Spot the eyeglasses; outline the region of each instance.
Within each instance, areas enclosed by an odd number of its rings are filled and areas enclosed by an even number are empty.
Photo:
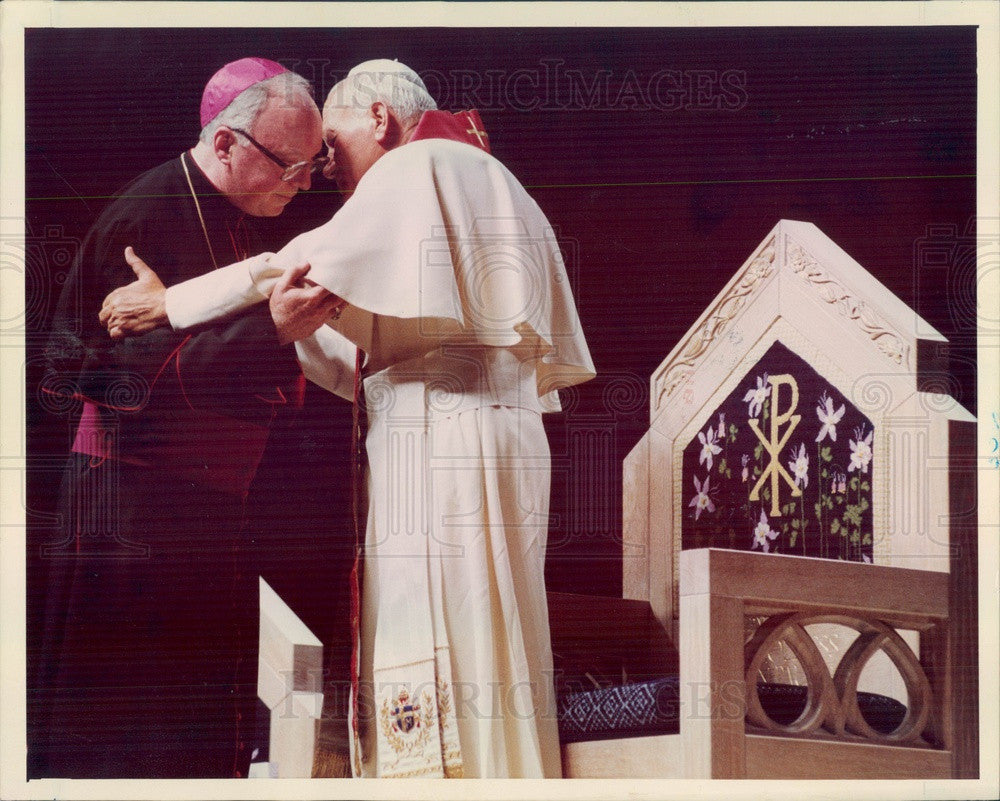
[[[312,174],[322,170],[328,162],[328,156],[318,156],[312,159],[298,162],[290,165],[254,139],[250,134],[241,129],[231,127],[232,131],[243,136],[257,149],[270,160],[284,169],[281,180],[288,182],[295,180],[305,172]]]

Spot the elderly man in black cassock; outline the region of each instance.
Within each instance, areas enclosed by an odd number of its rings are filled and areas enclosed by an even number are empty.
[[[251,756],[247,736],[254,705],[256,576],[241,568],[243,504],[278,407],[301,402],[303,379],[294,354],[264,306],[182,335],[164,328],[133,339],[111,342],[97,320],[103,296],[133,278],[121,254],[130,244],[151,255],[168,285],[261,251],[252,218],[279,215],[300,190],[308,189],[322,144],[320,115],[305,79],[266,59],[248,58],[225,65],[208,83],[201,103],[201,138],[194,147],[133,180],[105,210],[87,235],[57,313],[49,352],[50,372],[43,390],[73,399],[81,411],[61,492],[62,540],[46,547],[46,620],[33,721],[45,735],[30,742],[29,776],[88,778],[131,777],[228,777],[244,775]],[[317,315],[325,318],[331,310],[318,300]],[[82,317],[70,312],[78,296]]]

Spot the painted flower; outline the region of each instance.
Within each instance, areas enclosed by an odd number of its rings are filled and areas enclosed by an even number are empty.
[[[707,475],[703,485],[699,482],[697,476],[693,476],[694,483],[696,488],[696,494],[688,506],[695,507],[695,520],[699,519],[701,513],[706,510],[710,513],[715,511],[715,505],[709,496],[710,486],[710,475]]]
[[[718,437],[721,441],[725,436],[725,414],[721,412],[719,414],[718,433]]]
[[[707,462],[707,469],[711,472],[714,456],[720,453],[722,449],[716,442],[716,432],[714,427],[710,426],[705,432],[699,432],[698,437],[702,445],[701,451],[699,457],[699,464]]]
[[[750,418],[755,418],[759,416],[761,412],[763,404],[767,397],[769,389],[767,372],[762,377],[758,376],[756,380],[757,385],[755,389],[748,390],[743,399],[744,402],[748,402],[748,414]]]
[[[851,460],[848,468],[848,472],[852,472],[857,469],[861,472],[867,473],[873,455],[871,445],[872,443],[873,431],[869,431],[867,435],[863,436],[863,429],[859,428],[855,430],[855,439],[850,440],[851,456]]]
[[[797,453],[793,450],[793,458],[788,464],[794,476],[796,486],[808,487],[808,479],[809,457],[806,453],[804,443],[800,443],[800,447]]]
[[[749,455],[745,454],[742,457],[742,481],[743,483],[747,482],[749,475],[749,469],[748,465],[749,459]]]
[[[846,491],[846,476],[844,473],[834,472],[831,479],[831,494],[844,494]]]
[[[771,529],[765,513],[762,507],[761,512],[760,519],[753,532],[753,541],[751,545],[751,550],[755,549],[759,546],[767,554],[770,549],[770,540],[774,540],[778,536],[778,532]]]
[[[816,443],[821,442],[828,434],[832,441],[836,441],[837,437],[836,427],[844,415],[845,407],[842,403],[838,410],[834,411],[832,399],[824,392],[819,400],[819,404],[816,408],[817,415],[821,423],[823,424],[816,438]]]

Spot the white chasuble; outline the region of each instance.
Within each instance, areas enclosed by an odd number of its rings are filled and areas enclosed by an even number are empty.
[[[558,776],[560,762],[544,580],[550,465],[533,368],[507,349],[480,347],[435,352],[394,366],[365,380],[368,409],[369,506],[362,607],[363,775],[390,777],[410,776],[523,777]]]
[[[277,254],[265,254],[167,290],[167,311],[175,328],[202,322],[265,298],[282,269],[309,262],[309,278],[349,302],[341,317],[297,349],[306,375],[340,395],[347,395],[346,370],[329,367],[351,342],[366,352],[366,405],[368,414],[369,504],[362,603],[358,775],[375,776],[549,777],[561,774],[544,575],[551,461],[540,413],[560,410],[557,389],[591,379],[595,371],[580,325],[559,246],[545,216],[512,174],[494,157],[466,143],[427,138],[389,151],[366,172],[353,194],[329,222],[296,238]]]
[[[326,225],[297,237],[270,261],[273,269],[309,262],[310,278],[351,304],[331,327],[366,351],[369,376],[365,384],[368,414],[369,506],[362,606],[363,776],[545,777],[561,774],[544,578],[550,463],[541,412],[559,410],[557,388],[588,380],[594,373],[558,245],[544,214],[500,161],[467,144],[434,139],[414,142],[387,153],[363,177],[352,197]]]

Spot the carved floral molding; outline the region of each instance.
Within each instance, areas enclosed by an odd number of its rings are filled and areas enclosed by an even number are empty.
[[[834,306],[840,315],[854,322],[871,340],[876,347],[896,364],[908,363],[909,349],[903,338],[896,333],[862,300],[855,297],[823,269],[822,265],[791,238],[786,237],[786,268],[801,277],[815,289],[822,300]]]
[[[773,236],[763,245],[758,254],[746,269],[738,283],[721,299],[716,303],[699,328],[688,337],[677,357],[661,371],[656,380],[655,407],[659,408],[663,400],[673,394],[677,388],[687,381],[713,342],[726,328],[728,324],[744,307],[748,299],[764,281],[775,272],[776,240]]]
[[[750,298],[776,270],[777,238],[772,236],[760,249],[735,285],[715,304],[699,326],[684,341],[677,355],[661,369],[654,379],[653,396],[654,413],[682,386],[688,383],[712,345],[747,304]],[[784,239],[784,262],[787,270],[799,277],[816,291],[818,298],[836,308],[840,316],[855,323],[879,351],[897,365],[910,364],[910,348],[904,339],[870,307],[829,274],[818,261],[796,242],[786,235]]]

